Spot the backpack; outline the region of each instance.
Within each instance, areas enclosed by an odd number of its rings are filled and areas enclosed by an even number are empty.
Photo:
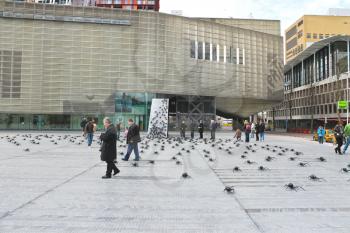
[[[245,128],[247,132],[248,131],[251,131],[251,125],[249,124],[247,124]]]

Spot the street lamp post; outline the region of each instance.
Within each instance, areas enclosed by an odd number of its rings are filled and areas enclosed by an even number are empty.
[[[288,132],[289,123],[288,120],[288,110],[289,108],[289,114],[291,119],[291,93],[292,93],[290,90],[289,97],[290,98],[287,98],[288,103],[288,107],[286,105],[285,117],[286,115],[286,131]],[[290,81],[287,82],[283,85],[288,88],[286,89],[288,89],[289,86],[292,91],[292,87],[290,87],[291,83]]]

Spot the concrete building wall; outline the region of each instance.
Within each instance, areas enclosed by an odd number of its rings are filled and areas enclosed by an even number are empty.
[[[113,95],[116,91],[213,96],[217,97],[219,103],[217,108],[225,112],[246,115],[258,111],[257,107],[265,108],[270,104],[283,99],[282,82],[282,37],[201,20],[174,16],[155,12],[115,10],[100,8],[84,8],[55,5],[41,5],[3,2],[0,7],[3,17],[0,17],[0,51],[20,52],[21,64],[13,63],[14,57],[4,56],[13,62],[3,64],[20,69],[21,81],[10,85],[21,85],[17,88],[9,87],[10,92],[20,91],[19,95],[11,93],[10,98],[0,98],[0,112],[11,113],[45,113],[49,114],[70,113],[78,109],[95,112],[97,104],[100,111],[114,111]],[[191,58],[191,41],[204,42],[219,46],[219,61],[214,61]],[[223,47],[226,47],[226,57],[230,47],[244,51],[244,64],[234,64],[224,61]],[[99,20],[99,23],[88,23],[81,20]],[[121,19],[123,25],[117,25]],[[15,77],[12,72],[9,77]],[[260,104],[250,105],[257,102]]]

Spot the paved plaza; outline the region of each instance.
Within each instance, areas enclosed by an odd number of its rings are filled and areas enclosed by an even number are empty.
[[[349,155],[343,156],[335,155],[332,144],[319,145],[309,139],[277,135],[266,135],[266,142],[233,143],[231,133],[218,133],[216,143],[200,141],[152,140],[143,139],[142,159],[135,168],[133,161],[125,162],[121,160],[120,152],[125,152],[124,144],[118,143],[118,165],[122,173],[108,180],[102,180],[106,166],[99,158],[99,146],[96,140],[89,149],[79,133],[65,132],[46,133],[8,132],[2,131],[0,137],[0,232],[49,232],[202,232],[235,232],[239,233],[262,232],[280,233],[289,232],[307,233],[314,232],[350,232],[350,173],[342,172],[341,168],[346,168],[350,162]],[[301,188],[291,191],[284,185],[291,183]],[[224,192],[225,186],[234,186],[234,193]],[[313,174],[322,179],[314,181],[308,177]],[[184,172],[188,173],[191,178],[181,178]],[[267,170],[258,170],[261,165]],[[238,171],[234,171],[233,167],[239,167]],[[320,161],[321,156],[327,161]],[[270,161],[265,160],[270,155]]]

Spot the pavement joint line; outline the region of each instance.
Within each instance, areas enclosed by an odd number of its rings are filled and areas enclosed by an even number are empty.
[[[273,208],[258,208],[246,209],[247,212],[254,213],[273,212],[279,213],[284,212],[350,212],[350,207],[329,208],[319,207],[298,208],[277,208],[271,207]]]
[[[47,190],[41,194],[26,202],[12,210],[6,212],[1,216],[0,217],[0,221],[7,217],[11,216],[12,215],[19,210],[24,208],[28,205],[39,199],[47,194],[52,192],[58,188],[68,183],[74,179],[80,176],[98,166],[101,162],[98,163],[79,173],[61,183],[58,184],[48,190]]]

